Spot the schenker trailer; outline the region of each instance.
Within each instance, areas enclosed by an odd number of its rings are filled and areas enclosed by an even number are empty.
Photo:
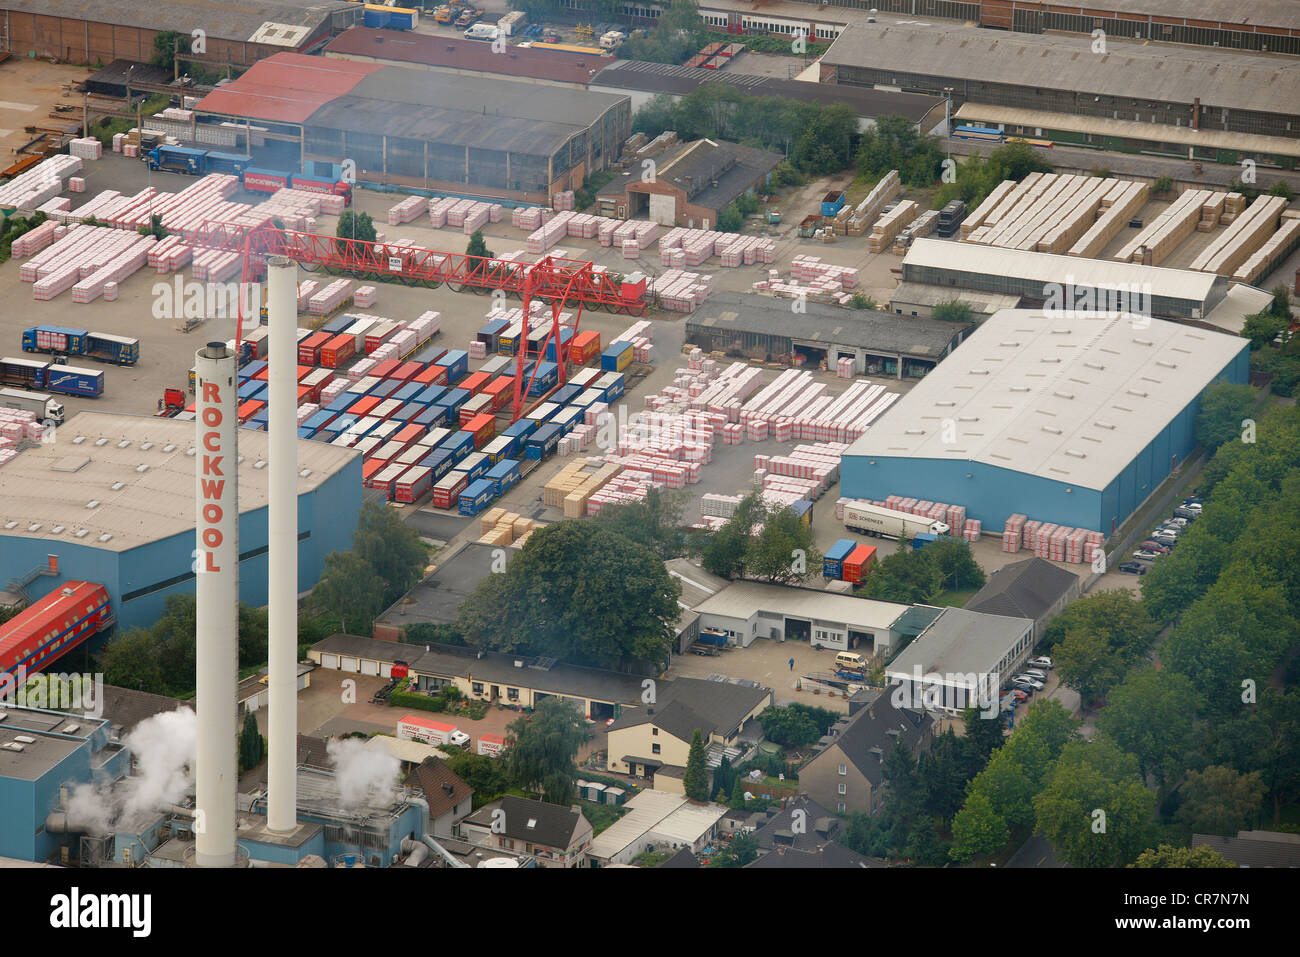
[[[945,523],[921,516],[860,502],[845,505],[843,522],[846,528],[864,534],[901,540],[909,540],[920,534],[939,536],[948,534],[951,528]]]

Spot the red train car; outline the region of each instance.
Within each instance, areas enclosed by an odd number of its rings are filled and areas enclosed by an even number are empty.
[[[14,673],[22,666],[29,675],[43,669],[93,635],[111,626],[114,620],[108,593],[104,585],[80,581],[69,581],[4,624],[0,624],[0,673]]]

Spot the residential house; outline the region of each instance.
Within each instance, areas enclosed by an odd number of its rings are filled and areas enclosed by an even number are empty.
[[[442,759],[430,757],[426,759],[411,772],[403,782],[404,786],[421,792],[429,807],[430,833],[436,838],[451,838],[455,832],[455,825],[472,812],[473,791]]]
[[[888,866],[883,862],[868,858],[842,845],[832,842],[810,851],[779,846],[762,855],[745,867],[750,868],[795,868],[799,869],[816,868],[882,868]]]
[[[1193,834],[1192,847],[1209,846],[1240,867],[1267,868],[1300,868],[1300,834],[1257,830],[1241,831],[1234,837],[1224,837],[1215,835]]]
[[[543,868],[572,868],[582,866],[585,854],[591,843],[594,828],[577,807],[568,807],[507,795],[482,807],[461,822],[461,834],[464,839],[483,847],[527,856]]]

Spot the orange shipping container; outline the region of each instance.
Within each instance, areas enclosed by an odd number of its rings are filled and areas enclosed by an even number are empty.
[[[363,486],[368,487],[373,487],[373,478],[379,471],[387,465],[386,461],[375,458],[371,458],[363,462],[362,470],[363,480]]]
[[[379,397],[373,396],[364,396],[347,408],[347,414],[358,417],[366,416],[382,401]]]
[[[391,440],[405,444],[414,442],[420,438],[427,430],[423,426],[416,424],[408,424],[394,434]]]
[[[419,362],[411,361],[400,365],[393,373],[390,377],[403,381],[409,381],[415,378],[424,368],[424,364]]]
[[[488,373],[482,372],[476,372],[466,377],[457,384],[457,388],[464,389],[470,392],[471,396],[476,395],[483,390],[485,386],[489,383],[491,377]]]
[[[321,348],[328,342],[331,336],[328,332],[314,332],[299,344],[298,362],[313,366],[319,363]]]
[[[240,424],[245,423],[255,414],[260,410],[265,407],[266,403],[260,400],[252,399],[240,404],[237,411],[237,417]]]
[[[499,376],[483,387],[483,392],[491,397],[490,407],[495,411],[505,406],[512,396],[513,378],[509,376]]]
[[[445,367],[434,365],[428,365],[409,381],[419,382],[428,385],[446,385],[447,381],[447,371]]]
[[[474,433],[475,439],[475,448],[480,449],[495,436],[496,426],[496,419],[494,415],[488,414],[482,414],[472,419],[463,426],[464,430]]]
[[[570,357],[573,362],[580,365],[584,364],[601,351],[601,340],[599,332],[594,330],[584,330],[576,335],[570,343]]]
[[[843,580],[856,583],[863,581],[871,572],[874,567],[876,550],[874,546],[864,544],[856,547],[843,561]]]
[[[341,334],[334,337],[321,348],[321,364],[328,368],[339,368],[355,355],[355,336]]]

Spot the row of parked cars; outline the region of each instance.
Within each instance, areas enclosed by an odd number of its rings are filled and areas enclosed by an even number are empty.
[[[1131,560],[1123,563],[1119,567],[1119,571],[1131,574],[1144,575],[1152,563],[1171,551],[1176,546],[1181,535],[1190,523],[1200,516],[1203,504],[1199,498],[1193,496],[1184,500],[1180,506],[1174,509],[1172,517],[1157,527],[1146,540],[1140,543]]]
[[[1048,672],[1054,667],[1051,658],[1046,656],[1040,656],[1029,659],[1025,670],[1011,679],[1010,683],[1011,687],[1001,693],[1001,708],[1004,715],[1013,713],[1017,705],[1027,700],[1033,693],[1044,690],[1048,677]]]

